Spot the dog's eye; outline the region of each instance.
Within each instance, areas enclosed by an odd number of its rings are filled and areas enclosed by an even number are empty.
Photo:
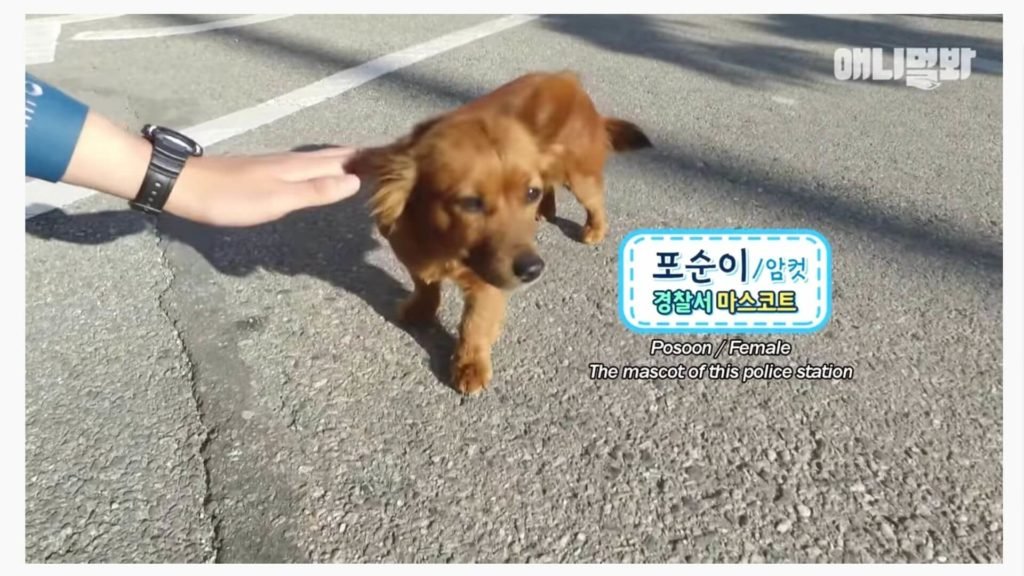
[[[482,199],[478,197],[472,196],[470,197],[465,197],[458,199],[457,204],[459,208],[467,212],[476,213],[483,212],[485,207]]]
[[[526,198],[528,203],[533,203],[540,199],[542,195],[542,189],[535,187],[530,187],[527,191]]]

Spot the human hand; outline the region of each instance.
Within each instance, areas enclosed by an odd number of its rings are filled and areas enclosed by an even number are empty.
[[[225,227],[248,226],[270,222],[297,210],[333,203],[354,195],[360,187],[360,178],[344,167],[357,151],[344,147],[329,147],[311,152],[293,152],[263,155],[208,155],[188,158],[163,208],[165,212],[200,223]],[[85,118],[74,151],[62,180],[67,183],[93,189],[128,200],[135,197],[145,177],[153,151],[152,144],[140,135],[128,132],[101,114],[90,110]]]
[[[360,188],[359,176],[345,172],[344,165],[356,151],[349,148],[327,148],[311,152],[293,152],[267,155],[245,156],[213,155],[189,158],[164,207],[164,211],[183,218],[210,225],[228,227],[257,225],[275,220],[297,210],[334,203],[354,195]]]

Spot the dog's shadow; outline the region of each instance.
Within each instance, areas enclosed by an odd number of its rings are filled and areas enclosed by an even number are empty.
[[[583,226],[576,222],[557,215],[557,213],[552,222],[561,232],[566,238],[579,242],[583,233]]]
[[[399,321],[397,315],[398,305],[411,293],[405,284],[367,260],[369,253],[382,245],[373,235],[374,225],[366,204],[368,186],[364,185],[358,195],[333,205],[300,211],[272,223],[246,228],[213,228],[166,215],[161,216],[158,227],[162,237],[189,245],[219,272],[233,276],[246,276],[260,269],[291,276],[304,275],[320,279],[363,300],[378,314],[410,335],[428,355],[429,368],[438,381],[451,388],[450,360],[456,345],[455,338],[438,322],[424,326],[409,326]],[[149,226],[144,215],[130,210],[71,215],[57,210],[26,221],[26,233],[36,237],[79,244],[100,244],[143,231]],[[310,145],[293,149],[297,151],[316,150],[323,145]]]

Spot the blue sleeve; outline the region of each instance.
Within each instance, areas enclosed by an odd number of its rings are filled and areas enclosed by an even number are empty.
[[[52,182],[60,181],[64,176],[79,138],[88,110],[87,106],[32,75],[26,73],[26,176]]]

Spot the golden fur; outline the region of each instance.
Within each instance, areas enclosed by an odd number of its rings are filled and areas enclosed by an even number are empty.
[[[591,245],[600,242],[608,231],[604,203],[603,169],[610,153],[652,146],[645,134],[631,122],[600,116],[574,73],[528,73],[461,107],[416,125],[410,134],[387,146],[362,150],[349,164],[349,171],[376,181],[369,203],[378,228],[413,279],[414,292],[399,310],[403,322],[432,322],[439,306],[441,281],[450,279],[462,289],[465,302],[452,369],[455,388],[466,395],[485,389],[491,378],[491,349],[502,329],[508,292],[539,277],[544,264],[536,249],[535,235],[539,218],[555,219],[555,188],[565,184],[588,212],[581,240]]]

